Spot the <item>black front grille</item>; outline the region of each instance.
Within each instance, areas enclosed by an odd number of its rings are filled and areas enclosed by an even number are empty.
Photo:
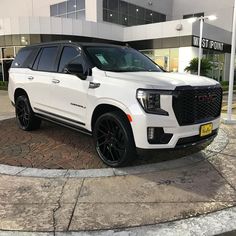
[[[220,86],[200,87],[193,87],[187,86],[185,87],[177,87],[174,93],[173,98],[173,109],[179,124],[181,126],[196,124],[206,122],[214,119],[220,116],[221,111],[222,99],[222,89]]]

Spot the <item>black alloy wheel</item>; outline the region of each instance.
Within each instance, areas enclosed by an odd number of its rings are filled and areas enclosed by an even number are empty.
[[[41,119],[35,117],[34,112],[33,112],[28,99],[27,96],[23,95],[18,97],[17,98],[15,104],[15,111],[18,125],[21,129],[25,131],[29,131],[34,130],[39,128],[41,124]]]
[[[134,157],[136,153],[135,152],[135,148],[133,136],[131,128],[126,117],[120,112],[110,112],[112,113],[107,113],[98,118],[95,125],[94,132],[94,138],[96,150],[99,156],[104,163],[112,167],[118,167],[127,165]]]

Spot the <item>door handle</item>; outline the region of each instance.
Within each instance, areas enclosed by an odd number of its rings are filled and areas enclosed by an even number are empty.
[[[100,87],[101,84],[99,83],[90,82],[89,84],[89,88],[92,89],[94,89]]]
[[[52,79],[52,83],[58,84],[59,82],[60,84],[60,80],[54,79]]]
[[[29,80],[33,80],[35,78],[33,76],[29,76],[28,79]]]

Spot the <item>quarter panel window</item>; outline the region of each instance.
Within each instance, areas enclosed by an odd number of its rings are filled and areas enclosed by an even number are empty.
[[[33,49],[34,48],[25,48],[21,50],[20,51],[17,55],[13,63],[12,64],[13,69],[15,66],[16,68],[19,67],[19,68],[23,66],[24,63],[30,55],[32,53]]]
[[[57,51],[58,47],[54,47],[56,46],[52,47],[46,47],[42,49],[41,55],[39,61],[37,70],[38,69],[40,71],[47,71],[51,72],[54,71],[54,65],[57,54]]]

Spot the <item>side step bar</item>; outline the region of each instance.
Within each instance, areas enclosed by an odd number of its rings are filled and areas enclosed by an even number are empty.
[[[50,117],[40,114],[37,114],[36,112],[35,116],[42,119],[53,123],[70,129],[74,130],[87,135],[92,136],[92,132],[89,131],[81,127],[79,127],[77,126],[63,121]]]

